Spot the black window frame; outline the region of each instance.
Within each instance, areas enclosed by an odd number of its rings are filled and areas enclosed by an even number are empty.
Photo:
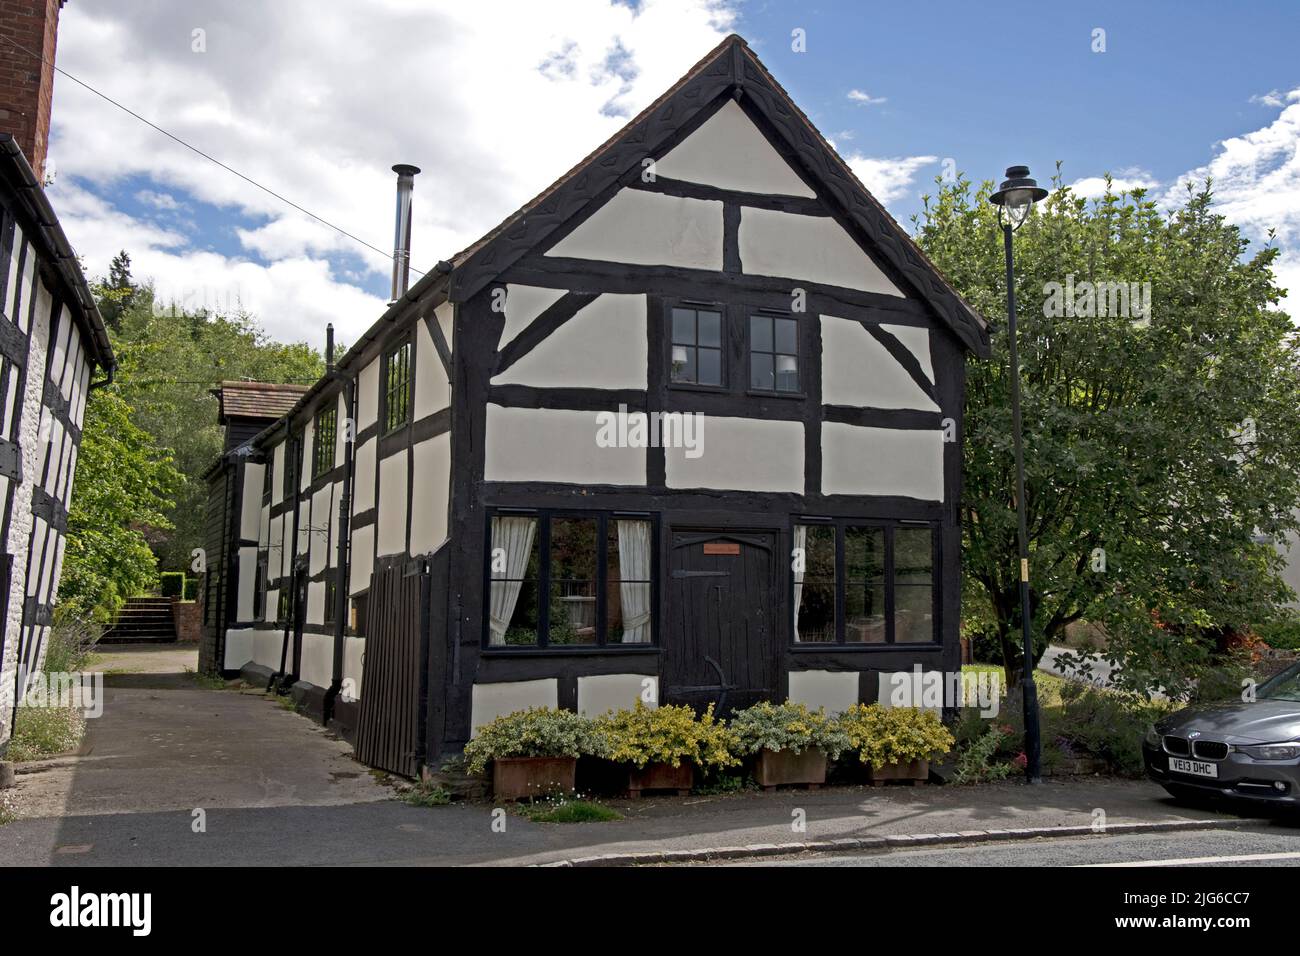
[[[835,641],[798,641],[798,622],[794,614],[794,572],[792,568],[787,576],[787,597],[789,636],[787,646],[794,651],[824,650],[863,652],[917,648],[930,649],[941,646],[943,639],[942,603],[943,579],[941,522],[934,520],[918,520],[859,518],[827,518],[794,516],[787,531],[793,544],[795,526],[835,528]],[[884,642],[847,642],[846,637],[846,564],[845,533],[848,528],[865,528],[883,531],[885,544],[884,589],[886,637]],[[933,632],[931,641],[896,642],[896,616],[895,533],[899,530],[922,530],[929,530],[931,538],[931,591]]]
[[[313,450],[312,477],[313,481],[328,473],[334,468],[335,462],[337,438],[337,405],[332,403],[318,410],[313,429]],[[329,444],[322,441],[326,420],[328,422]]]
[[[275,624],[288,624],[292,608],[291,603],[290,583],[291,579],[285,578],[280,581],[277,590],[277,604]]]
[[[730,332],[731,326],[727,303],[687,299],[670,299],[665,301],[664,316],[664,382],[670,389],[724,393],[731,391],[730,348]],[[700,311],[715,312],[719,314],[719,358],[720,384],[715,384],[675,380],[673,376],[673,352],[675,345],[673,327],[675,310],[689,310],[695,312],[695,345],[682,345],[696,350],[696,366],[698,379],[698,358],[699,346],[698,324]]]
[[[328,571],[324,580],[324,603],[322,617],[322,623],[327,626],[335,624],[336,618],[337,588],[336,574],[332,571]]]
[[[609,510],[488,508],[485,516],[483,578],[484,612],[481,639],[481,652],[487,654],[615,654],[659,651],[660,539],[659,515],[653,513]],[[537,586],[539,598],[537,643],[529,645],[492,645],[489,612],[491,588],[492,520],[496,517],[525,517],[537,520],[538,576]],[[550,525],[553,518],[595,519],[597,524],[596,642],[587,644],[550,644],[549,637],[551,563],[550,548]],[[617,520],[636,520],[649,522],[651,536],[650,619],[650,638],[648,642],[632,643],[608,643],[608,598],[609,576],[608,545],[609,523]]]
[[[380,435],[387,435],[397,431],[411,423],[413,412],[413,370],[414,348],[412,339],[409,335],[396,342],[383,352],[381,370]],[[398,394],[391,381],[395,358],[405,353],[404,375],[403,416],[400,420],[393,420],[393,396]]]
[[[795,314],[772,309],[752,308],[747,310],[744,321],[745,343],[744,353],[747,367],[746,386],[747,393],[773,397],[786,397],[805,398],[803,350],[801,346],[802,338],[799,321]],[[767,389],[755,386],[753,382],[753,363],[756,354],[771,355],[773,366],[773,388]],[[779,356],[792,356],[795,360],[796,389],[776,388],[779,378],[776,367]],[[792,322],[795,328],[794,353],[779,351],[776,346],[776,324],[777,320]],[[755,348],[752,328],[754,319],[764,319],[771,323],[772,345],[771,350],[760,350]]]
[[[808,326],[814,313],[800,313],[756,302],[754,296],[741,293],[733,297],[710,300],[671,296],[654,297],[660,304],[660,350],[663,386],[670,391],[708,393],[719,395],[800,401],[808,401],[807,384],[809,361]],[[721,314],[721,386],[674,380],[672,354],[674,346],[673,313],[675,309],[714,311]],[[799,377],[799,389],[794,391],[757,389],[752,387],[752,354],[750,318],[759,316],[792,320],[795,324],[795,355]]]
[[[265,551],[259,551],[255,567],[255,575],[252,620],[261,621],[265,619],[266,601],[268,586],[269,553]]]

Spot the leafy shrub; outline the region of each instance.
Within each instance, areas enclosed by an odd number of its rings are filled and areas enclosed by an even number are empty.
[[[856,751],[860,761],[877,769],[889,764],[906,763],[916,760],[927,760],[948,752],[955,743],[953,736],[942,723],[938,715],[930,711],[901,707],[886,709],[877,703],[868,705],[854,704],[839,717],[840,728],[847,736],[849,749]]]
[[[698,718],[690,707],[666,705],[649,709],[638,699],[634,710],[621,710],[598,719],[599,730],[605,740],[607,757],[615,762],[631,763],[641,769],[650,763],[666,763],[676,767],[686,759],[701,767],[715,766],[722,767],[740,763],[735,753],[737,742],[733,733],[713,717],[712,705]]]
[[[1050,733],[1072,750],[1104,760],[1115,773],[1140,777],[1144,771],[1141,750],[1141,742],[1148,728],[1168,711],[1168,705],[1150,701],[1136,694],[1097,688],[1080,684],[1067,683],[1061,687],[1061,707]]]
[[[959,784],[972,784],[1004,779],[1016,769],[1012,761],[1003,759],[1003,752],[1016,741],[1014,728],[1007,724],[993,724],[985,728],[983,733],[959,750],[952,782]]]
[[[102,628],[82,614],[78,608],[65,606],[56,609],[43,665],[44,670],[48,673],[73,673],[83,670],[88,665],[94,647],[102,632]]]
[[[1300,651],[1300,611],[1288,608],[1283,611],[1277,620],[1254,627],[1255,634],[1270,647],[1275,649]]]
[[[200,582],[200,578],[196,577],[186,577],[184,584],[184,588],[182,598],[185,601],[193,601],[197,600]]]
[[[186,576],[184,572],[162,572],[160,576],[160,594],[165,597],[181,597],[184,593],[186,581]]]
[[[586,755],[603,755],[605,738],[597,732],[593,721],[566,710],[550,708],[532,708],[499,717],[480,728],[477,734],[464,748],[467,773],[480,773],[493,759],[515,757],[578,757]]]
[[[819,748],[833,759],[848,748],[848,737],[834,720],[826,715],[821,707],[813,712],[805,704],[788,701],[782,704],[774,704],[764,701],[735,713],[730,722],[730,729],[735,734],[739,753],[755,754],[765,749],[773,751],[791,750],[797,753],[810,748]]]

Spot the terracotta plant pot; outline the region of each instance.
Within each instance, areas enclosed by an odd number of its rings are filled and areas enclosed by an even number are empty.
[[[914,760],[906,763],[887,764],[878,769],[868,765],[868,774],[870,782],[873,786],[881,786],[890,781],[900,781],[914,786],[928,781],[929,771],[929,760]]]
[[[571,792],[575,789],[576,758],[568,757],[511,757],[493,759],[493,793],[497,800],[515,800],[544,796],[558,791]]]
[[[649,763],[643,768],[632,767],[629,771],[628,786],[629,797],[639,798],[643,790],[675,790],[679,796],[685,796],[689,794],[694,781],[694,766],[689,762],[684,761],[676,767],[663,762]]]
[[[756,764],[756,775],[759,785],[766,789],[771,789],[781,785],[806,785],[813,790],[826,782],[827,758],[819,748],[810,748],[798,753],[788,749],[777,751],[764,749],[758,753]]]

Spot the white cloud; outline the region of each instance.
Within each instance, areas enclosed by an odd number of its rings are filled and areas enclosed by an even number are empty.
[[[863,90],[857,89],[853,89],[848,92],[847,97],[849,100],[860,106],[880,105],[888,101],[886,97],[873,97]]]
[[[150,206],[161,211],[176,211],[182,209],[183,205],[170,194],[145,189],[136,192],[135,197],[141,204]]]
[[[393,210],[393,162],[422,166],[415,190],[412,268],[426,270],[466,246],[546,186],[670,85],[724,36],[733,18],[727,0],[645,0],[635,6],[609,0],[573,0],[565,5],[413,0],[355,0],[347,5],[284,0],[251,11],[222,0],[198,0],[183,5],[124,0],[111,5],[73,4],[61,13],[58,66],[255,180],[383,250],[370,252],[131,118],[62,76],[56,79],[51,152],[61,177],[53,195],[65,228],[92,275],[105,273],[112,254],[127,247],[137,278],[152,277],[159,289],[205,289],[215,302],[239,298],[279,338],[318,340],[327,316],[351,342],[379,316],[383,303],[350,283],[388,276]],[[185,236],[125,216],[78,185],[109,195],[129,178],[135,191],[218,207],[224,215],[247,217],[234,232],[243,255],[198,248]],[[363,256],[368,274],[332,273],[327,258],[347,249]],[[206,30],[206,52],[192,52],[191,31]],[[148,177],[153,188],[141,190],[136,177]]]
[[[1300,98],[1300,90],[1294,90],[1287,93],[1275,89],[1263,94],[1251,95],[1249,102],[1273,108],[1281,108],[1289,102],[1294,102]]]
[[[887,205],[905,196],[919,170],[938,161],[938,157],[928,155],[893,158],[874,158],[856,154],[846,157],[846,161],[854,173],[878,201]]]
[[[1111,177],[1110,190],[1115,193],[1134,190],[1139,188],[1149,190],[1155,189],[1160,185],[1159,181],[1148,172],[1138,168],[1130,168],[1118,172]],[[1099,198],[1107,192],[1106,177],[1100,176],[1082,178],[1070,184],[1070,189],[1075,195],[1090,199]]]

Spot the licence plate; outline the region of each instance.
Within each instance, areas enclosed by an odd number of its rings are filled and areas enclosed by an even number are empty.
[[[1216,765],[1210,762],[1193,760],[1183,758],[1169,757],[1169,771],[1218,779],[1218,769]]]

